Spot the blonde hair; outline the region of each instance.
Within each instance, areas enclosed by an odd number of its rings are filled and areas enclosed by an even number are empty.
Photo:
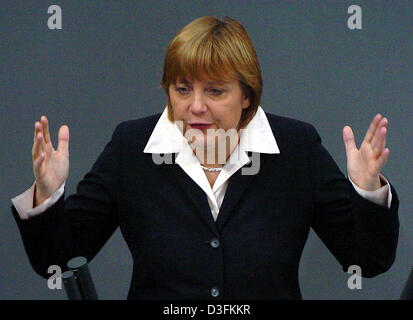
[[[210,80],[222,81],[229,81],[238,80],[245,97],[249,98],[250,106],[242,111],[239,128],[245,127],[255,114],[259,106],[263,87],[261,70],[253,44],[244,27],[236,20],[226,16],[221,20],[212,16],[204,16],[193,21],[180,30],[170,43],[167,49],[164,61],[163,74],[161,85],[168,97],[168,118],[173,121],[173,111],[169,95],[169,85],[174,84],[179,80],[188,79],[202,81],[206,75]]]

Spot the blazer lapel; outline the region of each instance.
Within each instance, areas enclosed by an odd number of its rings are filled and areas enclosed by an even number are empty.
[[[194,206],[196,212],[204,221],[215,234],[218,235],[218,230],[214,220],[208,203],[207,196],[203,190],[186,174],[178,164],[170,164],[166,165],[163,165],[163,170],[162,170],[166,177],[170,182],[179,186],[183,192],[184,196],[188,198]]]
[[[188,176],[178,164],[169,164],[167,165],[162,165],[162,171],[165,176],[171,183],[179,186],[183,192],[184,196],[188,198],[194,206],[196,212],[204,221],[213,232],[218,236],[219,232],[232,214],[234,208],[241,198],[247,188],[252,182],[256,175],[242,175],[242,167],[230,177],[226,193],[217,218],[216,223],[214,220],[208,203],[207,196],[203,190]],[[261,171],[267,158],[266,154],[261,153],[259,158]],[[248,166],[247,164],[243,168]]]
[[[251,184],[256,175],[242,175],[242,168],[235,173],[230,177],[228,185],[223,202],[220,209],[217,219],[216,224],[219,230],[221,230],[228,219],[231,216],[235,206],[240,200],[248,186]],[[264,163],[266,159],[266,154],[260,154],[260,169],[262,168]]]

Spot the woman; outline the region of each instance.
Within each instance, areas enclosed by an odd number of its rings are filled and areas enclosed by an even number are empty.
[[[359,149],[356,148],[351,127],[343,128],[349,179],[345,178],[321,143],[320,137],[312,125],[296,120],[265,113],[259,104],[262,90],[261,71],[253,45],[246,31],[239,22],[230,18],[201,17],[184,27],[171,42],[166,52],[162,85],[167,95],[168,102],[163,114],[121,123],[91,169],[79,184],[76,193],[64,200],[64,185],[69,169],[68,143],[69,131],[67,126],[60,127],[57,150],[53,150],[46,116],[34,124],[33,167],[36,181],[28,191],[14,199],[13,213],[20,230],[30,261],[36,272],[45,277],[48,266],[54,264],[64,267],[70,258],[81,255],[91,260],[119,225],[133,258],[133,274],[128,299],[301,299],[298,281],[299,260],[311,226],[347,272],[350,265],[360,265],[364,277],[372,277],[387,270],[394,261],[398,236],[398,200],[395,190],[380,173],[390,153],[385,145],[387,119],[379,115],[374,118]]]

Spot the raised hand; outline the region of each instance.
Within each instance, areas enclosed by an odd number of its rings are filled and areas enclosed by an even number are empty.
[[[387,161],[389,154],[389,149],[385,147],[388,120],[379,114],[377,114],[373,119],[367,131],[359,150],[356,146],[352,129],[348,126],[343,127],[343,138],[346,150],[348,175],[357,186],[365,190],[373,191],[380,188],[380,178],[379,180],[380,171]]]
[[[39,205],[52,195],[62,184],[67,179],[69,171],[69,128],[65,125],[60,127],[58,134],[58,146],[56,150],[54,148],[50,136],[48,120],[46,116],[42,116],[40,120],[35,122],[34,129],[34,141],[32,150],[33,170],[36,180],[35,203]]]

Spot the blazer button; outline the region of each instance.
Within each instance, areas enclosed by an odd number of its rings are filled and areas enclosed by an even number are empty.
[[[218,288],[216,287],[212,287],[214,288],[211,288],[210,292],[211,296],[215,298],[219,296],[220,293]]]
[[[216,238],[212,238],[210,241],[210,246],[213,248],[218,248],[220,245],[220,243],[218,239]]]

